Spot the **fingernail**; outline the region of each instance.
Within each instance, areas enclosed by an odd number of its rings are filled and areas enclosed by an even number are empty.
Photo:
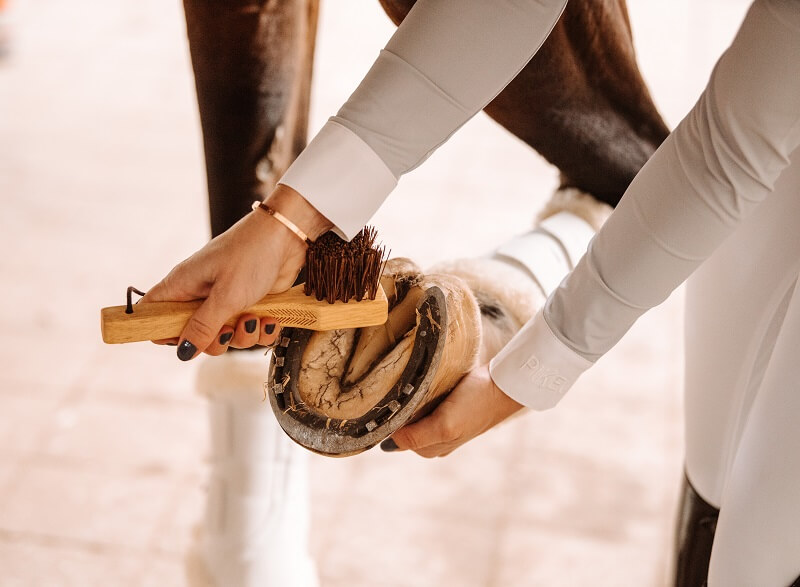
[[[229,332],[222,334],[219,338],[219,342],[221,345],[225,345],[231,340],[233,336],[233,332]]]
[[[275,330],[275,325],[274,323],[270,323],[265,325],[265,333],[268,335],[272,335]]]
[[[178,346],[177,353],[178,358],[182,361],[187,361],[191,359],[196,354],[197,350],[195,346],[188,340],[185,340]]]
[[[252,319],[245,322],[245,329],[248,334],[250,334],[254,332],[257,326],[257,321],[256,319]]]
[[[395,451],[399,448],[396,443],[392,438],[387,438],[380,444],[380,448],[385,452],[391,452]]]

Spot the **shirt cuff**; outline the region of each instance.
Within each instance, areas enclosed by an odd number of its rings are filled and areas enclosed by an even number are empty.
[[[293,163],[278,182],[292,188],[302,195],[308,202],[335,225],[335,232],[349,241],[363,228],[397,184],[397,179],[376,153],[357,135],[342,125],[329,120]]]
[[[490,375],[497,386],[507,395],[519,403],[536,410],[545,410],[555,406],[582,373],[590,367],[593,363],[577,354],[556,337],[545,320],[541,309],[512,339],[490,363]]]

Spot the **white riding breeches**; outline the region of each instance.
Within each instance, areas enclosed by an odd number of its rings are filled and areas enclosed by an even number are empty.
[[[686,462],[688,479],[704,499],[721,510],[711,559],[709,586],[787,586],[800,575],[800,283],[800,152],[795,152],[791,164],[778,179],[775,191],[736,231],[688,281],[686,316]]]

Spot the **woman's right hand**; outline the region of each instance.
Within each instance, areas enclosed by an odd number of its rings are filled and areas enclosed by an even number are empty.
[[[243,348],[259,344],[270,345],[278,335],[275,320],[265,319],[259,323],[257,317],[247,314],[241,316],[235,328],[224,325],[230,317],[240,313],[268,293],[284,291],[291,287],[304,263],[306,244],[270,214],[258,209],[243,218],[227,231],[212,240],[196,253],[173,268],[166,277],[148,291],[143,302],[205,300],[192,316],[178,339],[157,342],[178,343],[178,358],[187,361],[202,351],[216,355],[225,352],[229,346]],[[295,191],[280,184],[267,200],[270,206],[292,220],[314,239],[333,225]]]

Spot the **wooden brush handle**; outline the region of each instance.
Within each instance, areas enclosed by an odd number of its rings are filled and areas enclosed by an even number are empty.
[[[319,301],[303,293],[303,285],[298,285],[285,292],[268,295],[242,313],[230,319],[226,324],[234,326],[242,314],[249,313],[257,316],[275,318],[282,326],[299,327],[314,330],[330,330],[378,325],[387,322],[388,304],[384,291],[380,287],[375,300],[369,300],[329,303],[325,301]],[[179,336],[193,313],[201,305],[202,300],[187,302],[155,302],[133,304],[131,314],[126,313],[126,306],[107,307],[101,310],[101,329],[103,341],[110,344],[167,339]]]

